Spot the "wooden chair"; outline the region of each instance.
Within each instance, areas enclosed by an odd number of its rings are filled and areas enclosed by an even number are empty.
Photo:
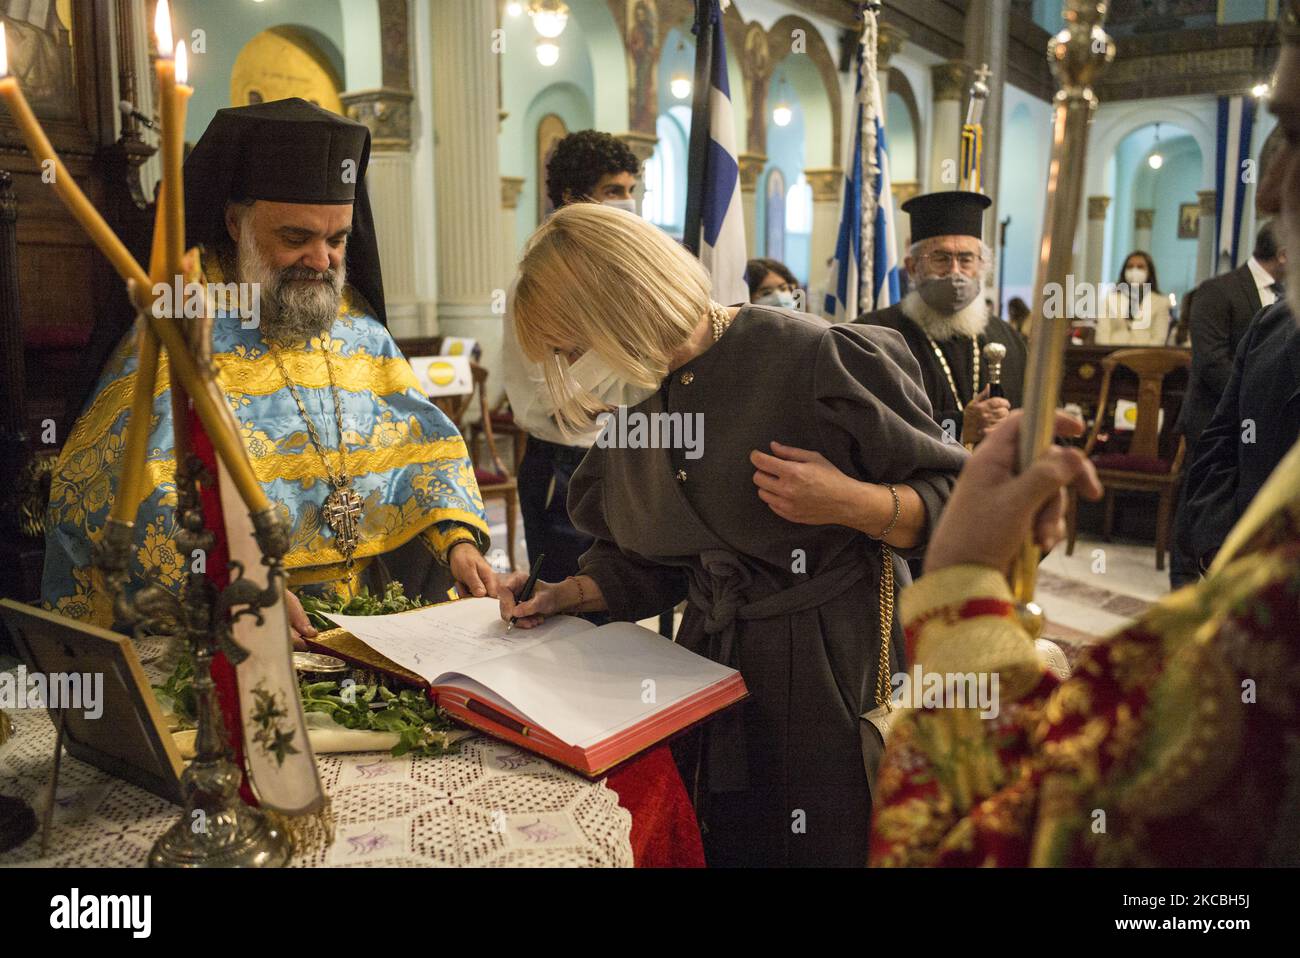
[[[490,422],[494,435],[503,437],[509,440],[512,446],[512,475],[517,475],[525,449],[527,434],[515,421],[508,397],[503,395],[488,419],[479,420],[468,426],[467,442],[472,450],[476,448],[480,439],[486,440],[486,431],[482,423]]]
[[[1114,518],[1114,491],[1119,490],[1155,492],[1159,498],[1155,547],[1157,570],[1163,570],[1171,529],[1173,505],[1185,452],[1185,439],[1179,434],[1173,455],[1167,454],[1176,430],[1176,416],[1167,415],[1163,431],[1159,425],[1163,384],[1166,376],[1173,371],[1190,366],[1189,350],[1161,347],[1145,347],[1116,350],[1100,361],[1104,371],[1096,408],[1096,417],[1083,451],[1091,458],[1105,487],[1104,539],[1110,541]],[[1113,374],[1117,366],[1122,366],[1136,374],[1139,381],[1135,428],[1127,452],[1094,453],[1100,431],[1109,420],[1107,406]],[[1066,554],[1073,554],[1077,528],[1077,494],[1071,489],[1067,517],[1068,540]]]
[[[506,468],[497,451],[491,418],[487,403],[486,382],[489,370],[477,363],[471,362],[475,393],[478,399],[480,414],[479,428],[483,431],[487,453],[490,459],[490,468],[480,465],[475,452],[477,444],[471,445],[470,450],[476,480],[485,503],[492,499],[502,499],[506,504],[507,554],[510,571],[515,571],[516,531],[519,507],[516,478]]]
[[[496,451],[493,419],[488,410],[486,387],[488,370],[471,358],[470,362],[473,384],[472,392],[459,395],[436,397],[432,400],[448,417],[465,439],[480,491],[485,503],[491,499],[502,498],[506,503],[507,542],[509,569],[515,571],[516,529],[519,509],[516,478],[518,459],[514,473],[508,471]],[[406,356],[440,355],[442,345],[442,336],[402,339],[399,344]],[[479,404],[480,420],[467,426],[462,421],[476,397]],[[490,460],[490,468],[480,465],[477,438],[482,434]]]

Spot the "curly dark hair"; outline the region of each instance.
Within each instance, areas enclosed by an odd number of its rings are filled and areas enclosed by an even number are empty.
[[[595,130],[584,130],[568,134],[556,144],[547,165],[546,185],[549,198],[555,208],[565,205],[566,190],[572,198],[589,196],[599,180],[605,175],[626,172],[636,175],[640,172],[640,163],[627,145],[613,135]]]

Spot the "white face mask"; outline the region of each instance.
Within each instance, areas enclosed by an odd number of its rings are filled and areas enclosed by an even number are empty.
[[[648,387],[625,382],[595,350],[588,350],[571,365],[557,354],[557,359],[562,370],[568,365],[568,379],[571,388],[578,392],[590,394],[606,405],[631,407],[637,405],[656,392],[656,387]]]
[[[796,305],[794,294],[787,290],[771,290],[754,301],[756,305],[760,305],[790,309],[794,309]]]
[[[602,201],[602,205],[620,209],[633,214],[637,213],[635,200],[631,198],[625,199],[610,199]]]
[[[1126,282],[1130,285],[1141,285],[1147,282],[1148,276],[1148,272],[1145,268],[1139,267],[1131,267],[1126,270],[1124,274]]]

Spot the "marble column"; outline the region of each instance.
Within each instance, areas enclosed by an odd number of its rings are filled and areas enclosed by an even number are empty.
[[[642,206],[644,194],[644,164],[653,154],[658,142],[656,135],[632,131],[616,134],[616,137],[627,145],[639,162],[640,166],[636,179],[636,187],[633,195],[635,200],[637,213],[642,214]]]
[[[810,312],[820,313],[829,276],[829,261],[834,255],[841,211],[841,191],[844,175],[843,169],[835,168],[805,169],[804,174],[811,187],[813,196],[813,212],[810,242],[809,275],[807,279],[809,298],[808,308]]]
[[[443,0],[430,6],[435,138],[434,172],[437,201],[438,324],[441,334],[474,338],[482,347],[482,361],[489,371],[489,405],[502,393],[501,350],[505,292],[501,271],[502,228],[498,141],[497,61],[491,46],[497,18],[495,0]]]
[[[1086,253],[1086,270],[1085,281],[1097,285],[1105,281],[1104,268],[1105,226],[1107,211],[1111,200],[1110,196],[1090,196],[1087,200]]]
[[[1196,281],[1198,283],[1215,275],[1217,258],[1215,254],[1217,239],[1217,220],[1216,216],[1217,192],[1212,190],[1198,192],[1199,207]]]
[[[956,189],[960,181],[960,142],[962,119],[960,113],[966,76],[966,65],[960,61],[951,61],[932,66],[933,111],[928,186],[928,193]]]
[[[972,77],[985,64],[990,72],[986,80],[989,92],[982,116],[981,189],[993,201],[985,214],[985,237],[995,237],[999,220],[998,199],[1003,117],[1003,103],[1009,41],[1010,0],[970,0],[965,17],[965,58]],[[965,120],[966,89],[963,93],[961,121]]]
[[[743,214],[745,228],[747,257],[753,258],[759,255],[760,245],[758,241],[757,226],[758,183],[768,158],[764,155],[755,153],[742,153],[738,158]]]
[[[411,145],[411,105],[414,95],[409,91],[382,88],[374,90],[343,93],[341,98],[348,116],[371,129],[371,151],[367,175],[367,188],[372,206],[383,273],[386,309],[390,328],[396,337],[421,335],[425,332],[420,321],[414,236],[414,166]]]
[[[907,38],[907,32],[889,22],[880,21],[878,29],[877,52],[877,69],[883,110],[887,116],[889,84],[889,67],[893,56],[900,52]]]
[[[524,177],[501,176],[501,185],[502,232],[503,238],[501,275],[508,286],[517,265],[519,238],[517,234],[517,211],[519,198],[526,181]]]
[[[1134,249],[1150,252],[1151,247],[1152,233],[1155,211],[1154,209],[1135,209],[1134,231]]]

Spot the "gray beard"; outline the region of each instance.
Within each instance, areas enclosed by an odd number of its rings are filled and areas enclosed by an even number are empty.
[[[914,290],[907,294],[900,305],[904,314],[919,326],[934,340],[943,341],[958,337],[976,338],[984,332],[989,320],[989,310],[981,294],[966,307],[956,313],[946,314],[933,309],[921,297],[918,291]]]
[[[343,264],[336,270],[331,269],[318,273],[295,267],[276,270],[267,263],[257,246],[250,229],[244,228],[241,233],[236,253],[236,274],[240,283],[258,284],[261,332],[265,340],[288,345],[309,341],[330,330],[337,318],[346,276]],[[325,278],[326,282],[302,282],[306,276]]]

